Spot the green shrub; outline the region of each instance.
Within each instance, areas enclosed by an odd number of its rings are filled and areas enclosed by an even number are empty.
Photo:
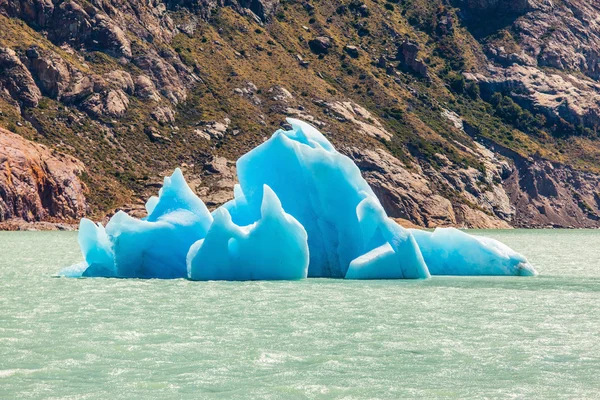
[[[469,82],[466,86],[466,94],[474,100],[476,100],[480,98],[480,90],[479,85],[475,82]]]
[[[464,77],[460,74],[452,72],[448,75],[447,79],[451,89],[456,93],[460,94],[464,93],[466,84],[465,81]]]

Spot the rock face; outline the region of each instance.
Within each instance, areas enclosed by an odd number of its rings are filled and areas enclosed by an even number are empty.
[[[543,113],[549,120],[556,120],[561,118],[575,125],[582,124],[592,127],[600,124],[600,84],[592,80],[568,74],[544,71],[534,67],[515,64],[507,68],[489,67],[489,75],[475,74],[466,73],[465,76],[468,81],[478,82],[484,96],[488,97],[497,92],[508,93],[517,101],[528,109]]]
[[[39,89],[36,85],[30,72],[23,64],[12,49],[4,48],[0,48],[0,89],[5,89],[10,93],[12,97],[23,103],[23,105],[30,107],[34,107],[38,104],[41,94]]]
[[[338,102],[327,103],[327,109],[331,111],[341,122],[348,122],[355,126],[360,133],[386,141],[391,140],[392,136],[374,116],[365,108],[351,101],[336,101]]]
[[[517,19],[513,24],[515,32],[519,38],[517,42],[520,51],[527,56],[526,62],[531,65],[556,68],[561,70],[580,71],[593,78],[600,77],[599,57],[600,29],[597,19],[600,8],[599,2],[580,0],[568,0],[560,2],[554,2],[537,0],[531,2],[529,12]],[[492,41],[490,49],[498,49],[498,45]]]
[[[212,11],[221,6],[230,6],[242,12],[251,12],[262,21],[268,21],[278,8],[280,1],[278,0],[166,0],[165,2],[169,8],[176,9],[185,8],[199,13],[205,17],[209,16]]]
[[[25,61],[29,70],[35,78],[36,82],[42,93],[46,96],[53,98],[59,98],[67,89],[71,81],[71,72],[66,62],[61,58],[52,52],[44,51],[36,47],[32,47],[26,51],[26,57]]]
[[[400,61],[400,67],[407,69],[415,73],[419,76],[425,78],[429,78],[427,65],[420,59],[417,56],[419,49],[418,45],[409,41],[404,41],[398,48],[397,56],[397,60]]]
[[[575,125],[581,125],[594,129],[600,124],[599,114],[600,102],[600,49],[600,26],[598,19],[600,4],[583,0],[569,0],[558,2],[539,0],[504,1],[500,0],[465,0],[468,9],[494,14],[501,10],[521,15],[499,35],[493,31],[484,48],[490,62],[482,75],[466,74],[466,78],[480,83],[483,94],[498,92],[509,94],[517,101],[531,111],[543,113],[551,119],[561,118]],[[475,16],[471,24],[478,27],[486,23]]]
[[[539,161],[523,164],[505,183],[506,190],[510,194],[511,202],[519,211],[514,222],[515,226],[528,227],[596,227],[600,218],[600,198],[598,191],[600,184],[600,176],[593,174],[576,171],[568,167],[553,164],[547,161]]]
[[[279,5],[279,0],[238,0],[238,3],[241,8],[249,10],[255,14],[259,18],[263,21],[267,20],[274,14],[277,9]]]
[[[600,175],[573,170],[569,167],[542,160],[528,160],[490,143],[496,153],[480,145],[479,151],[486,164],[488,176],[483,178],[480,171],[448,165],[437,171],[431,169],[427,170],[415,165],[409,171],[400,161],[384,150],[347,149],[346,153],[357,163],[390,217],[404,219],[425,227],[452,226],[479,228],[538,227],[596,227],[600,218]],[[463,198],[452,196],[447,198],[439,194],[442,186],[456,193],[461,193]],[[505,159],[497,153],[503,153],[511,157]],[[511,159],[516,160],[514,165],[508,164]]]
[[[514,215],[507,195],[501,186],[493,184],[484,185],[485,179],[478,170],[458,168],[449,163],[439,171],[422,169],[419,165],[413,165],[410,171],[396,158],[383,149],[371,150],[350,148],[345,151],[358,165],[367,181],[372,188],[390,217],[404,219],[425,227],[454,226],[481,228],[508,228]],[[444,186],[458,193],[465,193],[466,198],[461,203],[459,198],[447,198],[439,194],[439,186]],[[491,175],[489,179],[491,183],[496,176]],[[482,157],[487,155],[482,149]]]
[[[233,189],[235,184],[238,183],[237,178],[235,162],[230,161],[223,157],[217,156],[206,162],[201,173],[202,181],[202,186],[196,189],[208,208],[212,210],[220,206],[233,198]]]
[[[79,176],[86,170],[81,162],[70,156],[55,154],[44,146],[30,142],[20,136],[0,128],[0,222],[13,218],[20,218],[29,222],[47,219],[72,220],[85,216],[87,208],[83,185]]]
[[[575,170],[571,167],[541,159],[526,159],[497,144],[487,140],[486,144],[497,154],[502,154],[514,161],[514,167],[503,175],[502,186],[510,200],[510,204],[516,209],[512,223],[516,227],[584,227],[588,228],[597,227],[600,220],[600,175]]]

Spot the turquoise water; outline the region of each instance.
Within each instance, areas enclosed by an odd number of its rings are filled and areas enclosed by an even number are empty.
[[[0,232],[0,399],[24,398],[99,399],[228,399],[233,398],[308,399],[485,398],[598,398],[600,391],[600,231],[482,231],[478,233],[499,239],[528,256],[541,275],[534,278],[473,277],[469,278],[436,277],[426,281],[373,281],[367,282],[315,279],[296,282],[252,282],[248,283],[52,278],[60,268],[80,260],[74,232]]]

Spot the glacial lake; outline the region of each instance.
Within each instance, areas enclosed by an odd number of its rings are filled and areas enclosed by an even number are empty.
[[[293,282],[209,282],[54,278],[58,270],[81,259],[74,232],[0,232],[0,399],[240,399],[503,398],[598,398],[600,391],[600,231],[572,230],[469,231],[494,237],[526,255],[541,275],[537,277],[435,277],[426,281],[352,281],[317,279]]]

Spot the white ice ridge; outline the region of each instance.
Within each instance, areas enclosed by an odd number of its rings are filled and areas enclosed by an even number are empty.
[[[287,119],[292,126],[290,131],[279,130],[268,140],[240,158],[237,163],[239,183],[234,190],[234,199],[211,213],[189,187],[179,169],[166,179],[158,197],[152,197],[146,204],[148,217],[140,220],[121,212],[113,216],[105,228],[84,218],[80,223],[79,242],[85,261],[62,271],[65,276],[87,276],[131,278],[185,278],[197,280],[288,280],[315,277],[358,279],[411,279],[428,278],[430,274],[473,275],[534,275],[535,271],[525,258],[494,239],[471,236],[454,229],[439,229],[433,232],[404,229],[389,218],[357,167],[349,158],[339,153],[319,131],[302,121]]]

